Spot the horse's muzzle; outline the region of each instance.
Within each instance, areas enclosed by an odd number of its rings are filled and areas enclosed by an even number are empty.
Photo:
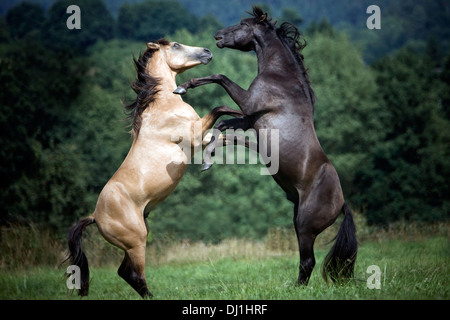
[[[205,48],[204,47],[203,52],[200,56],[199,59],[201,63],[206,65],[207,64],[212,60],[213,56],[212,52],[209,49]]]
[[[217,32],[214,36],[214,37],[217,41],[216,43],[217,47],[222,48],[224,47],[224,41],[222,33],[221,35],[220,32],[221,31]]]

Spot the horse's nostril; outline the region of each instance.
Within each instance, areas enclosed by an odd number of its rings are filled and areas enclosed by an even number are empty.
[[[209,49],[205,48],[204,47],[204,52],[207,53],[211,53],[211,51]]]

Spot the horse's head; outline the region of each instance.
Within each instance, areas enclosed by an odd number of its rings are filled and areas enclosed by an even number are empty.
[[[194,47],[189,46],[185,45],[175,42],[171,42],[158,40],[157,42],[153,43],[151,42],[147,43],[147,48],[156,51],[160,51],[171,70],[178,73],[184,72],[184,71],[200,64],[208,64],[211,60],[213,56],[210,50],[206,48]]]
[[[239,24],[219,30],[214,36],[217,41],[217,45],[220,49],[225,47],[245,51],[249,51],[254,50],[255,40],[258,36],[262,36],[269,29],[274,30],[274,24],[270,23],[270,19],[268,19],[267,13],[265,13],[258,7],[253,7],[253,18],[242,19]]]

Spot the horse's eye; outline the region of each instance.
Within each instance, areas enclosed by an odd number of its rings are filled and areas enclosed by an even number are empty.
[[[174,48],[176,49],[180,47],[180,44],[176,43],[174,43],[173,45],[173,49]]]

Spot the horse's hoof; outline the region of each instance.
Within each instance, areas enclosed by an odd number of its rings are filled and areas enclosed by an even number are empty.
[[[173,92],[174,94],[178,94],[181,95],[186,94],[187,90],[182,87],[178,86]]]
[[[213,163],[207,163],[203,162],[202,165],[202,170],[201,170],[202,172],[207,170],[211,168],[212,164]]]

